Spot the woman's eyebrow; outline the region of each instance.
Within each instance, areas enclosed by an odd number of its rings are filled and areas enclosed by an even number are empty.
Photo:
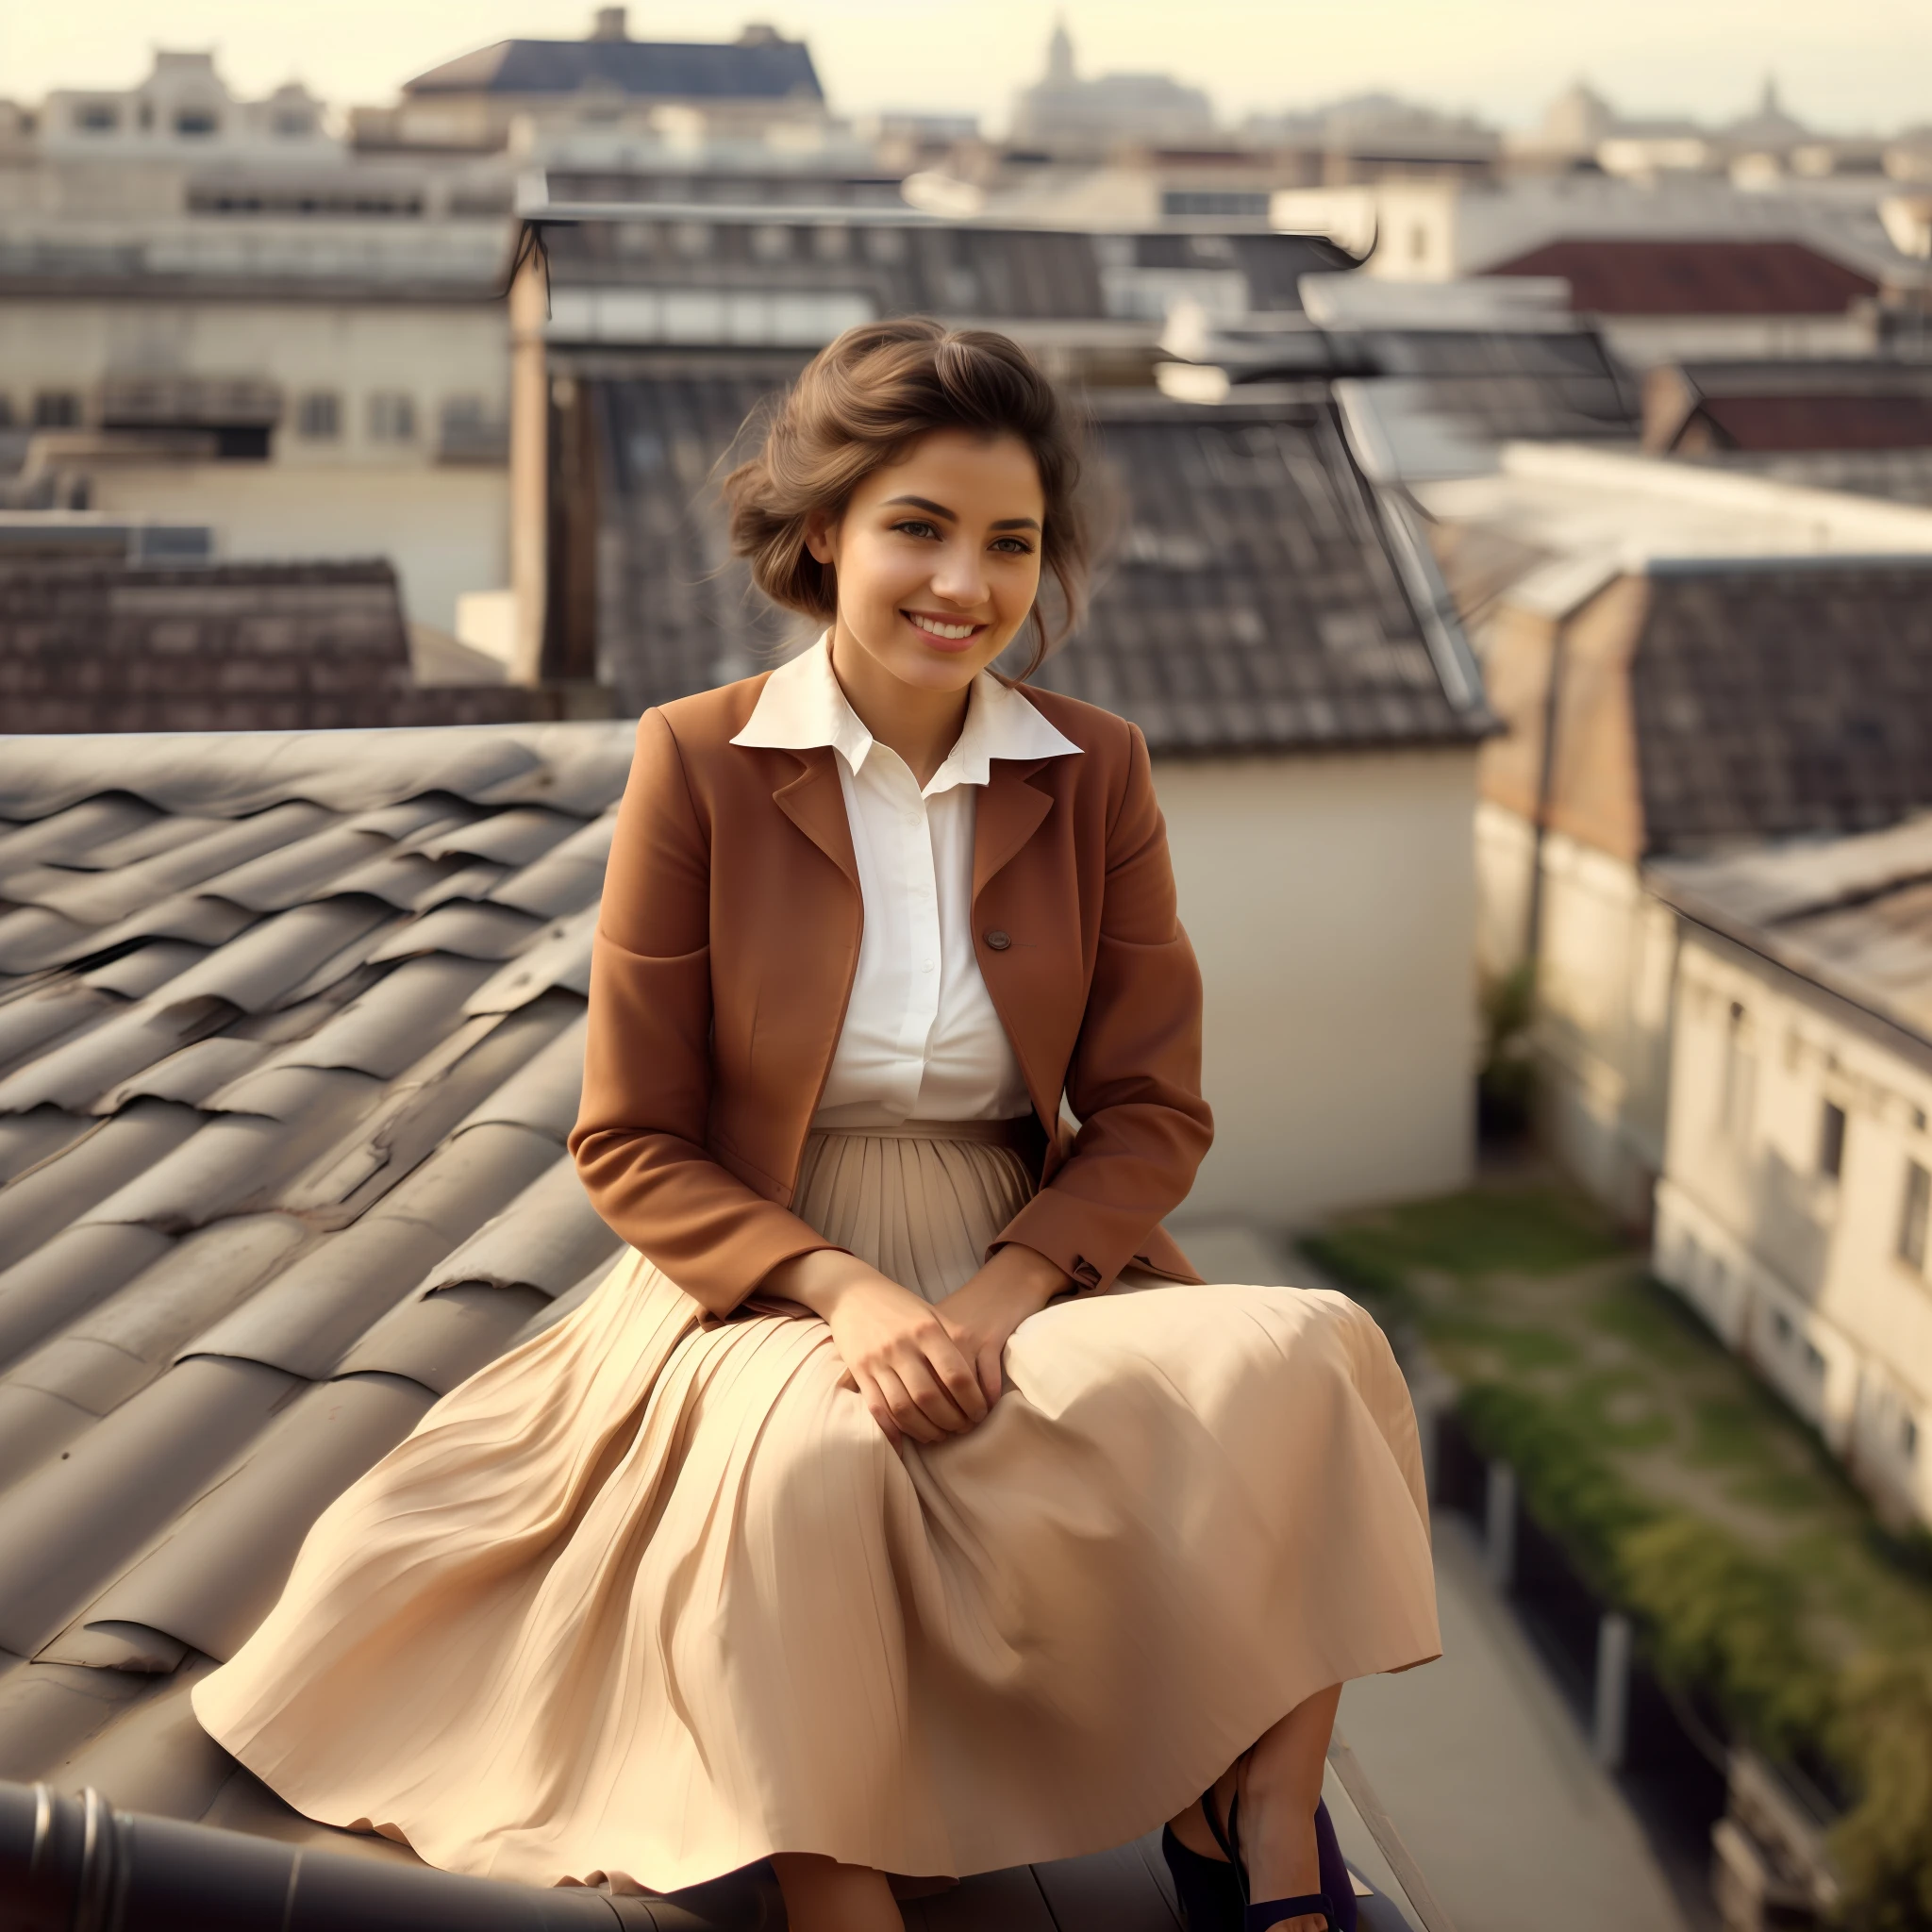
[[[949,523],[957,523],[958,519],[956,513],[934,501],[911,494],[905,494],[887,500],[884,507],[904,506],[915,508]],[[1041,527],[1037,520],[1027,516],[997,520],[989,526],[995,530],[1002,530],[1025,528],[1037,531]]]

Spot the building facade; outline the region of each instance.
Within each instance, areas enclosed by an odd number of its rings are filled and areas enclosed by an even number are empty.
[[[1648,882],[1681,920],[1665,1159],[1657,1198],[1653,1265],[1814,1426],[1893,1522],[1932,1522],[1932,1278],[1928,1269],[1928,1220],[1932,1207],[1932,824],[1922,818],[1888,832],[1715,861],[1653,867]]]

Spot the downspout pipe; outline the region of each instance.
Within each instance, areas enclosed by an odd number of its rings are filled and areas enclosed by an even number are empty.
[[[77,1797],[47,1786],[0,1781],[0,1932],[771,1932],[779,1922],[774,1890],[743,1873],[674,1900],[609,1896],[586,1888],[532,1888],[306,1847],[198,1824],[117,1810],[91,1788]]]

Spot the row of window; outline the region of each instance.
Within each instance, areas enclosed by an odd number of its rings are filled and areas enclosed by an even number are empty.
[[[124,125],[122,104],[109,99],[79,103],[73,112],[73,124],[77,131],[91,135],[118,134]],[[221,131],[221,118],[215,109],[200,106],[181,106],[172,115],[172,131],[178,139],[200,140],[212,138]],[[299,139],[314,135],[317,125],[312,113],[293,109],[274,114],[269,125],[279,138]],[[153,103],[143,101],[130,110],[129,118],[139,132],[153,132],[155,118]]]
[[[364,431],[370,441],[391,444],[411,444],[420,434],[417,399],[404,391],[376,391],[364,397]],[[347,416],[345,398],[336,391],[313,390],[297,396],[293,413],[294,431],[302,440],[318,443],[341,440]],[[466,393],[443,399],[438,420],[442,441],[449,444],[502,433],[485,397]]]
[[[1720,1122],[1726,1133],[1741,1141],[1749,1136],[1755,1094],[1756,1059],[1743,1043],[1744,1008],[1733,1002],[1719,1102]],[[1907,1158],[1894,1247],[1897,1258],[1924,1274],[1932,1246],[1932,1171],[1918,1159]],[[1823,1178],[1836,1182],[1843,1176],[1848,1121],[1846,1108],[1828,1098],[1821,1103],[1815,1158],[1816,1173]],[[1921,1113],[1914,1122],[1922,1131],[1926,1122]]]
[[[13,396],[0,391],[0,430],[30,425],[34,429],[80,427],[85,418],[83,396],[76,391],[44,390],[33,394],[24,419],[16,415]],[[371,441],[407,445],[418,440],[419,419],[416,399],[405,391],[377,391],[364,399],[365,433]],[[339,391],[319,390],[303,392],[296,400],[293,415],[294,433],[304,441],[321,442],[340,441],[345,431],[345,400]],[[445,398],[439,418],[444,441],[482,438],[492,432],[493,422],[487,400],[475,394]]]
[[[83,420],[83,399],[78,391],[60,390],[44,390],[33,393],[24,416],[17,414],[13,396],[0,391],[0,430],[29,425],[36,428],[60,428],[80,426]]]

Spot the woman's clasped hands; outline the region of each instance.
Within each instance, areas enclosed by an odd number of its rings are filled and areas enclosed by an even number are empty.
[[[1003,1391],[1002,1359],[1007,1341],[1021,1323],[1070,1284],[1059,1267],[1030,1248],[1012,1243],[999,1248],[962,1288],[935,1305],[842,1250],[821,1249],[793,1257],[767,1275],[759,1292],[799,1302],[825,1320],[852,1386],[895,1449],[907,1439],[929,1445],[967,1432],[985,1419]]]

